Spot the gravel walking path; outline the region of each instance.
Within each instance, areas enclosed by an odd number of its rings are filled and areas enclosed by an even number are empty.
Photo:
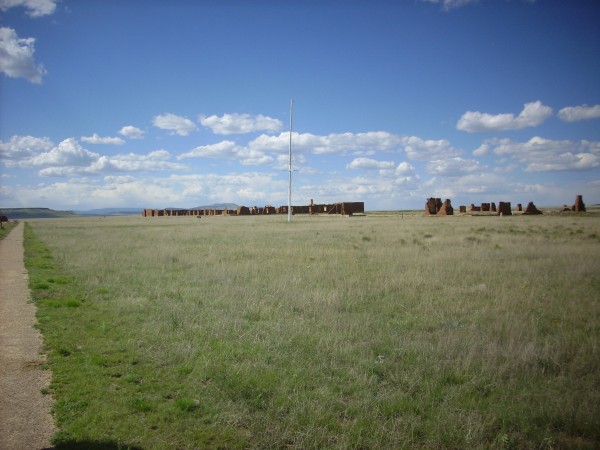
[[[50,412],[52,399],[50,395],[42,395],[41,390],[48,387],[51,375],[49,370],[41,370],[41,366],[46,362],[45,358],[40,352],[42,348],[42,339],[40,333],[32,326],[36,323],[35,306],[31,303],[28,285],[28,275],[23,263],[23,234],[24,226],[21,221],[0,243],[0,450],[41,449],[50,448],[50,439],[54,431],[54,424]]]

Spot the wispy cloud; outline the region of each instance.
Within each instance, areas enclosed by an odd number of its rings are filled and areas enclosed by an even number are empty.
[[[56,0],[0,0],[0,10],[5,11],[14,7],[25,7],[28,15],[32,17],[39,17],[52,14],[56,11]]]
[[[558,114],[559,118],[564,121],[570,122],[600,118],[600,105],[590,106],[584,104],[579,106],[566,107],[561,109]]]
[[[469,111],[463,114],[457,123],[456,128],[463,131],[472,132],[483,132],[496,131],[517,130],[529,127],[534,127],[539,125],[552,115],[552,108],[542,104],[541,100],[536,102],[526,103],[523,109],[518,116],[507,113],[492,115],[493,114]]]
[[[362,157],[353,159],[346,167],[352,169],[377,170],[394,168],[397,164],[393,161],[381,161]]]
[[[42,77],[46,75],[46,71],[42,64],[36,65],[33,57],[35,50],[34,46],[35,38],[19,38],[15,30],[7,27],[0,27],[0,71],[13,78],[24,78],[32,83],[39,84],[42,82]]]
[[[81,141],[86,143],[93,144],[101,144],[118,145],[122,145],[126,142],[122,138],[116,137],[101,137],[95,133],[93,135],[88,137],[84,136],[81,137]]]
[[[478,3],[479,0],[420,0],[423,2],[436,4],[440,4],[444,10],[448,10],[460,7],[466,6],[466,5]]]
[[[443,10],[447,11],[453,9],[479,3],[479,0],[420,0],[423,2],[428,3],[437,4],[441,5]],[[535,3],[537,0],[522,0],[522,2],[527,3]]]
[[[170,113],[155,116],[153,120],[153,125],[158,128],[170,131],[173,134],[181,136],[186,136],[197,129],[197,126],[189,119]]]
[[[214,144],[206,145],[197,147],[188,152],[182,154],[177,157],[177,159],[197,158],[201,158],[205,157],[210,158],[227,158],[236,155],[239,148],[235,142],[227,140]]]
[[[471,159],[465,159],[458,157],[430,161],[427,165],[427,171],[433,175],[456,176],[466,174],[483,171],[484,167],[479,161]]]
[[[255,115],[232,113],[234,114],[225,114],[220,117],[215,115],[207,116],[200,116],[200,123],[204,126],[209,128],[216,134],[222,135],[241,134],[263,131],[273,133],[279,132],[282,128],[282,124],[280,120],[262,115]]]

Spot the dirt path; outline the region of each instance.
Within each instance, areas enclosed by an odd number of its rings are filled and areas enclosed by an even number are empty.
[[[45,358],[40,353],[42,346],[42,339],[40,334],[33,326],[35,322],[35,307],[30,301],[28,285],[28,276],[23,263],[23,232],[24,226],[22,222],[0,241],[0,450],[41,449],[50,448],[50,438],[54,430],[54,423],[50,413],[51,395],[42,395],[41,390],[49,385],[50,377],[50,370],[40,370],[40,366],[45,363]]]

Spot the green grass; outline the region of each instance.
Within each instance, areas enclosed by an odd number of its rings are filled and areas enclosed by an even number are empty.
[[[290,224],[280,217],[206,218],[143,218],[79,219],[33,222],[26,229],[27,267],[53,374],[51,387],[59,430],[55,440],[65,448],[78,443],[110,442],[113,446],[149,448],[593,448],[600,446],[600,325],[600,218],[584,216],[422,218],[418,216],[379,216],[362,218],[298,217]]]

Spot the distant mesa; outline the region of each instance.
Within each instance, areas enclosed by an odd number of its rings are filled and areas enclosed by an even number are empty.
[[[7,216],[10,220],[23,219],[46,218],[58,218],[75,217],[74,213],[70,211],[60,211],[47,208],[2,208],[0,211],[0,215]]]
[[[72,212],[78,215],[101,216],[116,216],[137,215],[141,213],[141,208],[101,208],[97,209],[94,209],[78,211],[74,211]]]

